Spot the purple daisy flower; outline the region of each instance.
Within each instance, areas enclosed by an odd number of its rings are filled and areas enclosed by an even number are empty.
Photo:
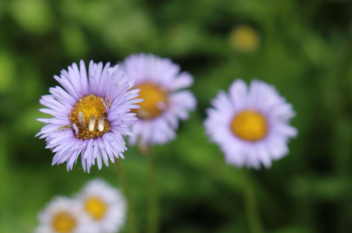
[[[249,87],[241,80],[237,80],[230,86],[229,95],[224,92],[220,92],[216,98],[211,102],[214,107],[208,110],[208,117],[205,123],[206,130],[213,142],[219,144],[225,156],[227,162],[239,167],[246,166],[248,167],[259,168],[261,163],[268,168],[271,164],[272,160],[280,159],[288,153],[287,143],[289,139],[297,135],[297,130],[289,125],[289,121],[295,114],[292,108],[291,104],[287,103],[285,99],[279,95],[276,89],[270,85],[260,81],[252,81]]]
[[[175,137],[175,130],[177,129],[179,119],[186,120],[189,115],[189,111],[195,109],[196,105],[196,100],[191,92],[183,89],[190,87],[193,83],[193,79],[191,75],[185,72],[180,73],[180,67],[169,59],[160,58],[153,55],[140,54],[129,56],[124,62],[124,68],[128,78],[136,81],[135,88],[140,89],[140,98],[144,100],[139,104],[141,108],[132,110],[137,114],[138,120],[132,127],[133,137],[130,137],[130,143],[135,144],[139,139],[142,146],[157,144],[164,144]]]
[[[127,82],[121,69],[117,66],[112,67],[108,64],[90,62],[89,67],[88,75],[83,61],[80,61],[80,67],[75,63],[68,67],[68,71],[62,69],[60,77],[53,76],[60,83],[62,87],[58,86],[49,89],[51,94],[43,96],[39,102],[47,108],[40,109],[41,112],[49,114],[54,118],[46,119],[40,118],[38,120],[46,124],[36,136],[46,139],[47,144],[46,148],[50,149],[55,153],[52,164],[61,164],[67,161],[67,171],[72,169],[80,154],[83,169],[89,172],[91,167],[97,161],[98,168],[101,169],[103,160],[107,167],[109,164],[109,158],[113,163],[115,158],[123,157],[123,152],[127,150],[122,135],[130,135],[130,125],[136,121],[135,113],[131,113],[131,109],[140,107],[135,104],[141,101],[138,97],[138,89],[131,90],[132,82]]]

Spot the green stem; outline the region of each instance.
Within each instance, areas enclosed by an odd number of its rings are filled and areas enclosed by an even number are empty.
[[[126,197],[128,206],[128,211],[127,209],[128,214],[129,232],[134,233],[139,233],[138,228],[136,216],[134,208],[131,194],[129,188],[126,175],[122,166],[121,163],[120,159],[116,159],[116,163],[115,161],[116,166],[116,170],[118,174],[119,179],[123,189],[125,197]]]
[[[149,167],[149,208],[148,221],[148,225],[147,232],[150,233],[158,233],[159,215],[158,190],[156,178],[156,171],[155,160],[153,154],[149,151],[146,155],[148,161]]]
[[[253,233],[264,233],[264,232],[259,215],[254,193],[253,190],[252,183],[249,172],[246,168],[242,168],[241,170],[242,174],[241,173],[244,192],[245,204],[246,212],[251,231]]]

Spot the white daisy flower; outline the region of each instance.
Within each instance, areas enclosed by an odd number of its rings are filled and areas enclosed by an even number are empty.
[[[132,126],[132,131],[135,136],[130,138],[131,144],[135,144],[140,138],[140,143],[144,146],[154,144],[164,144],[171,140],[175,137],[175,130],[177,129],[179,119],[186,120],[189,115],[189,111],[196,107],[196,100],[191,92],[183,89],[191,86],[193,82],[192,76],[185,72],[180,73],[180,67],[169,59],[160,58],[153,55],[140,54],[129,56],[124,62],[124,67],[126,72],[126,76],[131,79],[136,81],[134,88],[140,90],[138,97],[145,100],[139,104],[141,108],[131,110],[136,113],[139,120]]]
[[[222,91],[218,95],[212,102],[213,108],[208,110],[208,117],[205,123],[206,129],[213,142],[219,144],[225,156],[227,162],[239,167],[245,166],[255,168],[259,168],[261,163],[268,169],[271,165],[272,160],[280,159],[288,153],[287,143],[289,139],[297,135],[297,130],[289,125],[289,121],[295,114],[291,105],[282,97],[278,93],[274,87],[263,82],[255,80],[251,83],[249,87],[241,80],[236,80],[231,86],[229,90],[229,95]]]
[[[39,215],[39,227],[34,231],[37,233],[98,233],[91,230],[88,219],[84,217],[83,211],[80,205],[77,201],[64,197],[58,197],[53,199]]]
[[[103,180],[99,179],[95,179],[87,183],[79,197],[80,202],[83,207],[85,215],[90,220],[90,224],[92,229],[97,232],[108,233],[115,233],[119,231],[123,225],[125,221],[126,217],[127,205],[125,200],[121,193],[116,189],[107,183]]]

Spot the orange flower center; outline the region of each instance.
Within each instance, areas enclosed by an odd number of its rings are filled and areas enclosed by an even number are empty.
[[[138,98],[140,98],[144,100],[144,101],[138,104],[141,107],[138,109],[133,109],[132,112],[136,113],[139,119],[152,119],[157,117],[160,116],[167,107],[168,101],[168,95],[167,91],[163,88],[153,83],[147,82],[135,86],[134,88],[136,89],[140,89],[139,96]]]
[[[261,140],[267,135],[268,127],[266,118],[260,113],[256,111],[250,110],[245,110],[235,115],[231,123],[231,128],[233,133],[240,138],[251,142]]]
[[[94,95],[90,95],[85,97],[84,97],[77,102],[69,116],[72,123],[76,125],[78,129],[78,133],[76,135],[77,138],[82,139],[96,138],[101,136],[106,132],[110,131],[110,126],[107,120],[107,110],[105,105],[110,104],[106,102],[101,98]]]
[[[90,216],[96,220],[98,220],[102,218],[105,214],[107,210],[107,205],[102,201],[99,198],[93,197],[86,200],[85,208],[86,210],[90,215]]]
[[[76,220],[70,213],[64,212],[58,212],[60,213],[56,214],[53,220],[52,224],[55,231],[62,233],[72,233],[76,225]]]

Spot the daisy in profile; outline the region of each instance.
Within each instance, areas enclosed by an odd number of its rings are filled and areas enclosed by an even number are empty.
[[[84,217],[84,213],[80,205],[77,201],[64,197],[57,197],[49,203],[43,211],[39,215],[39,225],[35,231],[37,233],[98,233],[91,230],[89,223],[89,219]]]
[[[296,129],[289,125],[289,121],[295,114],[291,105],[281,96],[278,93],[274,87],[260,81],[252,81],[248,87],[242,80],[236,80],[231,86],[228,94],[224,92],[220,92],[216,98],[212,101],[213,108],[208,110],[208,117],[205,123],[206,129],[213,142],[219,144],[227,162],[239,167],[245,166],[255,168],[259,168],[261,164],[268,168],[271,166],[272,160],[280,159],[288,153],[288,149],[287,144],[290,138],[295,137],[297,133]]]
[[[132,82],[125,81],[124,74],[118,66],[110,67],[109,63],[104,66],[102,62],[98,63],[90,62],[88,72],[82,60],[79,67],[74,63],[67,70],[62,70],[60,77],[54,76],[55,80],[59,82],[62,87],[58,86],[49,89],[51,94],[43,96],[39,102],[47,108],[39,109],[43,112],[53,116],[53,118],[45,119],[37,119],[46,124],[37,135],[46,139],[47,147],[55,153],[52,164],[58,164],[67,163],[67,170],[72,170],[73,166],[81,154],[82,169],[90,171],[91,166],[96,162],[100,170],[102,166],[102,160],[108,167],[109,161],[114,162],[115,158],[123,157],[123,152],[127,150],[122,135],[130,135],[130,125],[136,121],[135,113],[131,113],[131,109],[140,107],[134,104],[142,100],[136,99],[138,95],[138,90],[130,90]]]
[[[171,140],[175,137],[175,131],[178,126],[178,121],[187,119],[190,111],[196,107],[196,101],[193,95],[190,91],[184,89],[189,87],[193,84],[193,79],[191,75],[185,72],[180,73],[180,67],[169,59],[162,58],[152,55],[141,54],[129,56],[124,62],[124,68],[128,78],[136,81],[135,89],[140,89],[140,93],[139,97],[144,100],[139,104],[141,108],[131,110],[137,114],[138,120],[132,127],[132,131],[135,136],[130,138],[131,144],[135,144],[139,139],[142,146],[157,144],[163,144]]]
[[[79,197],[79,200],[84,210],[84,215],[89,219],[91,227],[95,232],[110,233],[114,233],[119,232],[125,221],[126,217],[126,211],[127,207],[126,202],[121,193],[116,189],[104,181],[100,179],[96,179],[87,183]]]

